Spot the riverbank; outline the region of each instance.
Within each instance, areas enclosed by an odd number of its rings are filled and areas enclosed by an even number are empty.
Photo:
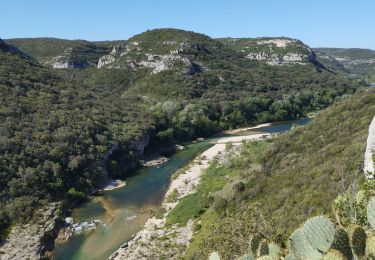
[[[268,127],[272,125],[272,123],[263,123],[265,124],[260,124],[252,127],[248,127],[240,128],[232,130],[227,130],[223,132],[226,134],[235,134],[240,132],[254,130],[265,127]]]
[[[153,214],[160,219],[164,216],[166,209],[161,206],[171,180],[176,178],[179,174],[184,175],[192,167],[192,163],[205,165],[206,159],[203,155],[201,159],[197,155],[217,144],[222,144],[221,150],[231,149],[230,156],[238,153],[240,149],[238,145],[243,141],[252,139],[256,133],[260,139],[269,135],[265,133],[276,133],[289,131],[294,124],[301,125],[307,124],[308,120],[296,120],[275,124],[262,124],[254,127],[261,128],[261,131],[247,131],[227,136],[223,133],[207,139],[200,138],[184,146],[177,145],[175,149],[180,151],[171,156],[167,162],[151,167],[143,167],[136,172],[138,173],[126,179],[126,186],[110,192],[105,192],[73,210],[72,215],[78,223],[95,219],[100,219],[108,225],[103,229],[101,224],[87,235],[74,236],[65,243],[57,247],[54,253],[57,260],[72,259],[85,259],[89,258],[97,260],[108,258],[115,251],[126,241],[133,240],[135,234],[144,229],[146,223]],[[182,180],[179,185],[180,189],[174,193],[171,187],[167,197],[182,199],[190,194],[194,194],[199,190],[192,184],[202,184],[201,175],[196,178]],[[154,236],[153,240],[161,240],[166,237],[176,237],[172,240],[186,241],[186,236],[180,234],[188,233],[189,228],[194,228],[189,226],[183,227],[174,227],[166,232],[166,235]],[[223,158],[227,152],[217,151],[217,158]],[[146,159],[156,158],[158,154],[155,150]],[[172,218],[173,212],[168,215],[168,219]],[[165,240],[164,246],[169,246]],[[181,242],[181,247],[186,247]],[[226,145],[230,143],[235,145]],[[222,163],[226,163],[225,159]]]
[[[167,191],[160,210],[162,216],[156,216],[149,218],[143,229],[135,235],[131,241],[125,243],[115,252],[108,259],[143,259],[155,257],[154,253],[160,251],[160,242],[158,238],[163,237],[167,237],[177,246],[185,247],[189,242],[193,234],[193,221],[189,221],[185,227],[174,226],[170,228],[165,227],[168,214],[177,206],[179,200],[195,192],[195,188],[199,183],[202,175],[214,159],[224,158],[227,151],[227,144],[231,142],[233,146],[238,146],[244,141],[250,141],[259,140],[270,137],[270,134],[267,133],[263,134],[255,134],[242,136],[226,137],[217,140],[213,146],[205,151],[191,162],[186,171],[182,173],[172,180],[170,185]]]

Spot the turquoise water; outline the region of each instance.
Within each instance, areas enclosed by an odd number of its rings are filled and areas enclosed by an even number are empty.
[[[143,168],[134,175],[126,180],[126,186],[115,190],[106,192],[101,196],[96,196],[90,201],[73,210],[72,215],[76,222],[81,222],[86,220],[99,219],[107,225],[105,226],[99,225],[97,229],[88,234],[76,236],[69,239],[68,242],[56,248],[54,259],[62,260],[73,259],[105,259],[121,245],[125,241],[129,240],[133,234],[139,231],[150,216],[152,210],[155,210],[161,203],[169,184],[171,174],[193,159],[196,155],[212,146],[208,140],[187,145],[185,150],[179,152],[172,156],[168,162],[158,167]]]
[[[170,181],[170,176],[178,169],[182,167],[193,159],[196,155],[212,146],[211,142],[218,138],[213,138],[198,142],[187,145],[185,150],[179,152],[172,156],[168,162],[160,166],[140,169],[135,175],[126,180],[126,186],[115,190],[106,192],[101,196],[96,196],[90,201],[73,210],[72,215],[76,222],[80,222],[95,219],[99,219],[106,225],[99,225],[97,229],[87,234],[72,237],[64,244],[57,247],[55,251],[55,255],[54,259],[59,260],[87,260],[101,260],[105,259],[109,256],[125,242],[131,239],[131,236],[141,230],[147,220],[158,207],[161,203]],[[278,123],[274,123],[270,126],[256,129],[257,132],[272,132],[272,133],[289,131],[294,124],[301,125],[307,124],[311,119],[306,118],[298,120]]]
[[[293,125],[306,125],[311,119],[307,117],[305,118],[303,118],[291,121],[282,122],[272,123],[271,126],[264,127],[256,129],[256,131],[266,132],[273,133],[277,133],[290,131],[292,129]]]

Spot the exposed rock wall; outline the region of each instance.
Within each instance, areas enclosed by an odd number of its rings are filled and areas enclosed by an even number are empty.
[[[29,259],[31,260],[43,258],[46,251],[52,250],[53,244],[53,240],[57,233],[59,225],[59,218],[57,211],[60,207],[60,203],[51,203],[51,204],[36,211],[33,219],[30,223],[14,226],[5,242],[0,247],[0,260]]]
[[[364,168],[364,173],[367,179],[372,179],[375,177],[374,164],[373,158],[374,154],[375,146],[375,115],[369,127],[369,132],[367,140],[367,144],[365,153]]]

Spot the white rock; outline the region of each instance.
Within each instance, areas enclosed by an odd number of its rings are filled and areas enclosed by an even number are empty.
[[[374,163],[373,158],[375,147],[375,117],[374,117],[371,123],[369,128],[369,132],[367,140],[367,144],[365,153],[364,166],[364,173],[367,179],[372,179],[375,177],[374,174],[375,173],[374,168]]]
[[[104,56],[99,59],[97,67],[100,68],[108,64],[115,62],[116,59],[115,58],[113,54],[109,54]],[[112,51],[113,53],[113,50]]]
[[[65,222],[69,225],[73,224],[74,222],[73,218],[71,217],[67,217],[66,219],[65,217]]]
[[[268,45],[273,44],[277,46],[275,47],[285,47],[289,44],[295,42],[295,40],[287,39],[271,39],[269,40],[265,40],[257,41],[257,44],[260,45]]]

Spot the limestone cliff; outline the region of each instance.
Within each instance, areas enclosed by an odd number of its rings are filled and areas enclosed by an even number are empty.
[[[375,177],[374,174],[375,173],[374,168],[374,161],[373,161],[375,146],[375,116],[371,123],[369,128],[369,132],[367,140],[367,144],[365,153],[364,168],[364,173],[367,179],[372,179]]]
[[[53,240],[57,234],[60,219],[58,215],[58,211],[61,206],[59,203],[51,203],[51,204],[42,208],[37,210],[35,213],[32,221],[26,224],[17,225],[13,227],[9,235],[5,241],[0,247],[0,260],[26,259],[34,260],[44,258],[47,252],[53,249]]]
[[[304,65],[311,63],[316,64],[317,62],[315,54],[309,47],[299,40],[281,37],[283,38],[241,38],[243,39],[232,38],[220,39],[223,43],[228,45],[243,54],[247,58],[253,60],[262,61],[270,65],[289,65],[293,64]]]

